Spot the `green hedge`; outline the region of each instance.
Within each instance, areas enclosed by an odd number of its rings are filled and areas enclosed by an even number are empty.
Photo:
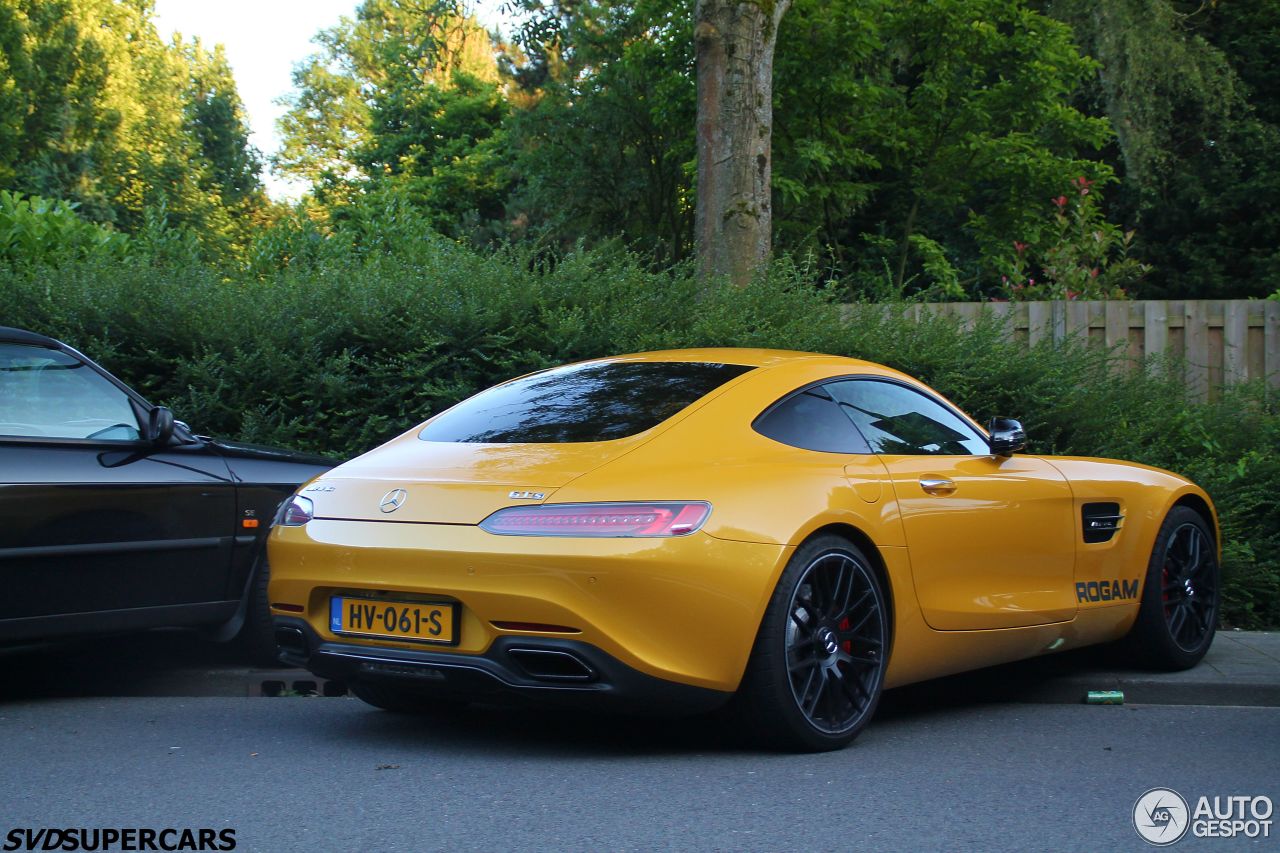
[[[1037,452],[1108,456],[1145,462],[1190,475],[1209,491],[1219,507],[1226,539],[1224,620],[1240,628],[1280,626],[1280,419],[1275,398],[1260,387],[1245,387],[1212,404],[1188,404],[1174,370],[1118,378],[1102,350],[1077,346],[1026,346],[1005,341],[992,320],[967,333],[946,317],[913,322],[875,305],[843,309],[810,285],[808,271],[779,261],[762,281],[744,290],[702,290],[687,269],[655,273],[621,250],[598,250],[549,259],[526,249],[478,253],[437,237],[418,235],[391,253],[353,250],[272,271],[235,273],[138,259],[82,261],[51,268],[0,268],[0,323],[45,331],[81,349],[202,432],[347,456],[364,451],[483,387],[519,373],[586,357],[679,346],[765,346],[853,355],[896,366],[932,384],[982,421],[994,414],[1022,417]]]

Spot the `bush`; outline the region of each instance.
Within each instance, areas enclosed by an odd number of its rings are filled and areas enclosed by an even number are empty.
[[[128,249],[128,236],[81,218],[76,212],[78,204],[34,196],[26,197],[0,189],[0,261],[11,263],[56,263],[89,256],[122,257]]]
[[[68,340],[202,432],[347,456],[362,452],[493,382],[550,365],[621,352],[688,346],[759,346],[828,352],[868,358],[916,374],[977,417],[1022,416],[1037,452],[1111,456],[1170,468],[1197,479],[1217,501],[1225,536],[1224,620],[1238,627],[1280,626],[1280,422],[1274,398],[1261,386],[1240,388],[1212,404],[1189,404],[1173,371],[1154,366],[1154,373],[1116,376],[1107,352],[1080,345],[1026,347],[1008,340],[994,319],[965,332],[951,317],[910,321],[894,306],[841,306],[808,283],[808,272],[782,259],[747,289],[701,289],[687,266],[659,273],[616,246],[552,256],[525,248],[480,254],[421,229],[402,229],[398,247],[363,239],[335,252],[321,233],[294,223],[243,273],[125,259],[87,259],[44,268],[0,269],[0,324],[28,327]]]

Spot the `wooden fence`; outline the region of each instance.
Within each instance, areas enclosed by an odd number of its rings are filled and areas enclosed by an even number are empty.
[[[1043,340],[1063,341],[1071,336],[1116,349],[1124,356],[1117,361],[1117,369],[1137,369],[1148,355],[1160,354],[1180,359],[1185,366],[1188,393],[1197,400],[1216,395],[1220,387],[1265,377],[1272,388],[1280,388],[1280,301],[1245,300],[1176,300],[1172,301],[1059,301],[1008,303],[931,303],[910,305],[906,310],[917,319],[925,313],[956,316],[970,325],[982,314],[1009,318],[1008,333],[1032,346]]]

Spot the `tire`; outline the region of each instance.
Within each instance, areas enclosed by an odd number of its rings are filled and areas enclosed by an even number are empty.
[[[1220,575],[1215,538],[1209,525],[1200,514],[1189,508],[1180,506],[1172,509],[1159,529],[1147,570],[1138,616],[1127,638],[1128,646],[1139,664],[1162,670],[1183,670],[1194,666],[1203,658],[1211,644],[1215,633],[1219,606]]]
[[[841,537],[823,534],[808,541],[796,551],[783,573],[767,607],[734,705],[753,736],[770,745],[796,751],[812,752],[839,749],[853,741],[874,714],[880,698],[889,648],[887,599],[871,563],[857,547]]]
[[[242,654],[256,665],[262,667],[284,667],[278,656],[279,652],[275,639],[273,622],[270,612],[268,597],[268,585],[270,578],[270,569],[264,552],[256,562],[250,586],[244,622],[233,641],[239,648]]]
[[[469,705],[464,701],[453,698],[383,683],[358,682],[349,684],[350,692],[364,702],[380,709],[396,713],[406,714],[448,716],[462,711]]]

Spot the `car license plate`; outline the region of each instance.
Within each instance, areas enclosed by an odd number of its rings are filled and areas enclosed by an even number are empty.
[[[366,636],[402,640],[447,644],[457,644],[457,603],[395,601],[336,596],[331,598],[330,629],[335,634]]]

